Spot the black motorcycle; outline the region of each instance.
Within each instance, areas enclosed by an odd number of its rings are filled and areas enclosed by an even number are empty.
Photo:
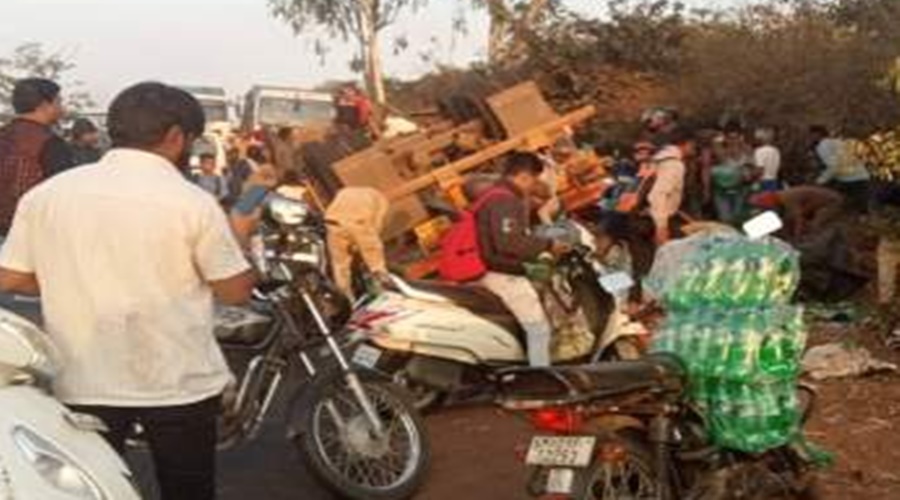
[[[759,454],[750,454],[718,448],[710,443],[707,424],[689,401],[686,392],[686,373],[678,360],[672,356],[654,355],[640,360],[511,372],[504,377],[506,395],[499,400],[503,407],[527,414],[539,435],[534,437],[522,457],[531,471],[527,491],[534,498],[552,494],[555,498],[594,499],[717,500],[803,498],[812,491],[813,456],[803,446],[787,445]],[[807,387],[801,387],[806,405],[802,421],[807,422],[814,395]]]
[[[262,239],[256,249],[257,266],[267,281],[257,289],[252,308],[228,308],[218,313],[216,334],[234,370],[240,374],[237,386],[225,399],[225,410],[220,422],[220,446],[230,446],[254,439],[293,366],[303,373],[302,384],[289,400],[286,423],[288,436],[317,477],[328,487],[343,497],[357,499],[402,499],[412,496],[423,480],[429,464],[428,439],[422,422],[404,394],[388,380],[352,365],[345,354],[344,347],[333,335],[334,328],[346,314],[338,293],[321,271],[324,255],[320,237],[305,239],[304,231],[317,231],[316,225],[306,223],[312,214],[304,203],[275,197],[267,203]]]

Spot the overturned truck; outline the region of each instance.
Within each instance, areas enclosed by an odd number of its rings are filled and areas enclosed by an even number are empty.
[[[344,186],[368,186],[381,191],[392,201],[385,232],[391,264],[410,278],[419,278],[433,273],[436,268],[436,252],[441,234],[451,225],[445,211],[437,208],[450,204],[456,208],[464,208],[466,200],[461,191],[464,175],[475,171],[493,171],[502,156],[513,151],[540,151],[571,135],[572,129],[595,116],[594,106],[587,106],[559,115],[546,101],[535,83],[525,82],[482,99],[469,96],[452,100],[454,104],[429,125],[412,134],[381,140],[361,150],[340,143],[329,159],[326,154],[317,165],[308,165],[313,189],[319,204],[327,205],[337,188]],[[576,151],[560,166],[559,195],[565,210],[575,210],[596,202],[605,190],[605,169],[601,160],[591,151]]]

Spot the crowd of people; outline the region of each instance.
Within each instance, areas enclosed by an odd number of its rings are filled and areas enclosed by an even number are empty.
[[[624,211],[634,210],[639,199],[648,203],[651,213],[658,213],[657,218],[679,214],[683,219],[714,220],[736,226],[747,220],[758,207],[754,200],[773,200],[769,197],[758,198],[754,195],[777,192],[793,187],[785,181],[782,170],[783,159],[774,128],[760,127],[749,134],[736,122],[729,123],[720,129],[703,129],[684,138],[685,132],[672,117],[663,114],[662,121],[647,121],[644,139],[634,145],[632,157],[617,150],[614,172],[620,186],[611,191],[611,208]],[[859,213],[868,211],[870,176],[864,163],[853,156],[853,148],[849,142],[833,136],[820,126],[810,128],[811,140],[810,155],[819,166],[820,176],[809,184],[833,190],[842,195],[848,203],[847,208]],[[657,219],[657,226],[665,228],[665,221]],[[667,199],[663,194],[675,195],[674,199]],[[656,187],[661,178],[664,186]],[[682,161],[672,163],[676,158]]]
[[[312,175],[332,202],[324,211],[335,282],[348,296],[353,297],[350,262],[357,251],[375,275],[388,271],[380,234],[390,205],[381,191],[361,187],[341,188],[333,173],[312,171],[371,142],[371,105],[350,87],[336,95],[337,115],[327,146],[304,142],[297,128],[234,135],[225,142],[225,165],[211,152],[195,152],[195,142],[205,136],[203,111],[196,99],[182,90],[159,83],[142,83],[124,90],[110,105],[107,125],[112,150],[101,152],[101,130],[87,119],[74,121],[67,141],[53,131],[63,115],[59,86],[48,80],[28,79],[17,82],[11,99],[17,118],[0,129],[0,233],[5,239],[0,256],[0,291],[41,296],[47,329],[60,345],[66,368],[57,381],[57,396],[80,411],[101,416],[111,428],[106,437],[121,451],[129,426],[139,421],[146,429],[164,499],[214,498],[215,417],[230,376],[213,336],[213,299],[226,305],[246,302],[254,285],[254,274],[245,256],[265,199],[274,191],[295,197]],[[783,175],[783,157],[774,128],[760,127],[749,134],[737,123],[695,133],[686,130],[672,111],[655,110],[644,119],[644,133],[631,152],[615,155],[612,172],[616,182],[602,202],[607,211],[651,220],[655,246],[682,235],[687,224],[710,218],[736,227],[758,210],[777,210],[785,217],[785,238],[797,243],[821,233],[839,221],[900,204],[896,190],[873,198],[869,170],[847,141],[818,126],[810,128],[812,158],[820,165],[817,177],[806,184],[788,185]],[[504,301],[527,333],[529,362],[536,367],[550,364],[551,325],[523,264],[570,250],[569,244],[536,232],[535,218],[547,225],[561,211],[553,174],[572,144],[562,142],[543,154],[519,152],[508,155],[501,173],[466,193],[472,204],[468,227],[460,227],[478,262],[471,277]],[[900,252],[900,229],[883,232],[879,256],[882,301],[892,301]],[[455,265],[470,266],[472,260],[459,260]]]
[[[894,182],[881,182],[870,173],[879,169],[860,154],[859,142],[845,138],[821,125],[809,126],[806,161],[813,163],[811,169],[801,165],[785,165],[786,158],[778,146],[778,135],[773,127],[758,127],[750,133],[738,122],[730,122],[719,128],[708,128],[689,133],[679,124],[678,115],[667,109],[651,111],[645,118],[642,136],[630,155],[619,150],[613,154],[613,174],[617,182],[603,203],[610,212],[632,214],[646,213],[653,222],[657,244],[661,244],[680,232],[679,228],[697,221],[715,221],[737,228],[753,216],[765,210],[776,210],[784,220],[785,228],[779,235],[802,249],[835,241],[825,236],[841,229],[841,223],[869,222],[881,228],[878,260],[881,302],[889,303],[895,295],[898,254],[897,219],[895,213],[900,205],[900,195]],[[791,170],[812,171],[813,176],[784,175]]]

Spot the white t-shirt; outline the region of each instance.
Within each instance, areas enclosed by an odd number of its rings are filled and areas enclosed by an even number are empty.
[[[674,146],[668,146],[656,154],[652,160],[656,169],[656,177],[653,186],[648,194],[649,213],[654,220],[658,227],[668,227],[668,220],[678,212],[683,200],[685,176],[686,170],[680,149]]]
[[[762,180],[777,180],[779,174],[781,163],[781,155],[779,150],[775,147],[771,145],[764,145],[755,149],[754,154],[754,165],[763,170]]]
[[[169,162],[157,155],[130,149],[116,149],[106,154],[99,163],[70,170],[37,186],[21,199],[11,230],[0,254],[0,267],[36,275],[41,289],[45,326],[62,353],[62,370],[55,382],[56,395],[69,404],[120,406],[166,406],[188,404],[218,395],[232,378],[213,333],[213,295],[207,283],[237,276],[250,268],[232,234],[223,211],[213,197],[185,179]]]

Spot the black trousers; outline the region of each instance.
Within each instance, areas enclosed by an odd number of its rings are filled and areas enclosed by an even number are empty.
[[[870,185],[870,181],[866,180],[861,181],[845,182],[834,181],[828,185],[843,194],[845,197],[845,206],[857,214],[867,214],[869,210],[870,199],[871,195]]]
[[[214,500],[215,494],[216,417],[221,412],[221,397],[217,396],[200,402],[181,406],[159,407],[138,407],[72,406],[73,411],[93,415],[103,420],[110,430],[104,436],[113,448],[122,455],[126,438],[137,422],[143,427],[153,460],[162,500]]]

